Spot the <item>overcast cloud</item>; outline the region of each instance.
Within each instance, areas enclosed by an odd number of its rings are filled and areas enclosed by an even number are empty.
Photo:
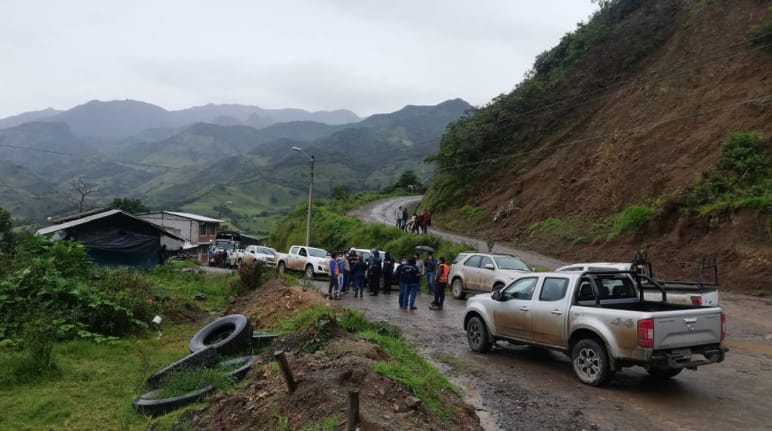
[[[393,111],[407,104],[434,104],[457,96],[479,106],[499,94],[509,92],[531,66],[535,55],[555,45],[563,35],[598,8],[588,0],[390,0],[290,0],[272,1],[250,0],[139,0],[122,2],[102,0],[3,0],[0,4],[0,118],[48,107],[67,109],[90,100],[134,99],[153,103],[171,110],[209,103],[239,103],[271,108],[295,107],[310,110],[349,109],[362,116]]]

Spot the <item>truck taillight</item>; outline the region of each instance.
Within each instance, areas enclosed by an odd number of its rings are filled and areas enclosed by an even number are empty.
[[[726,316],[722,311],[721,316],[721,341],[723,341],[725,337],[726,333]]]
[[[690,297],[691,299],[691,303],[694,305],[702,305],[702,296],[698,295],[694,295]]]
[[[644,320],[640,320],[637,322],[638,334],[638,342],[639,346],[644,347],[653,347],[654,343],[654,323],[653,319],[646,319]]]

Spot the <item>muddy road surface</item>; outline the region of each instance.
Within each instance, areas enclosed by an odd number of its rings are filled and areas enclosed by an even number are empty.
[[[468,348],[462,324],[465,301],[447,297],[444,310],[435,311],[428,308],[432,298],[425,294],[417,298],[418,311],[400,310],[396,293],[360,298],[345,297],[336,303],[363,311],[370,319],[388,322],[401,328],[407,339],[415,343],[425,357],[445,372],[449,379],[461,389],[465,398],[476,407],[484,428],[488,430],[524,430],[543,429],[566,430],[705,430],[709,429],[752,430],[771,430],[772,423],[772,303],[769,299],[722,293],[721,302],[727,315],[727,346],[731,349],[723,363],[702,367],[696,371],[686,370],[669,381],[651,379],[642,368],[628,368],[617,374],[610,384],[600,389],[580,384],[573,374],[567,357],[561,354],[502,342],[488,354],[475,354]],[[356,212],[367,220],[391,224],[395,208],[410,199],[415,203],[420,197],[384,199]],[[527,251],[496,245],[495,250],[519,254],[534,265],[554,267],[563,263],[537,254],[526,256]],[[453,235],[456,240],[487,249],[482,241]],[[433,230],[434,234],[445,235],[441,231]],[[320,287],[326,288],[325,283],[317,282]]]

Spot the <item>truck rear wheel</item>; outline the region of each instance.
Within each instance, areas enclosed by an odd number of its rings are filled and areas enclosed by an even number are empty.
[[[595,386],[601,386],[608,382],[613,376],[614,372],[610,369],[608,356],[605,348],[598,340],[591,338],[580,339],[573,347],[571,354],[573,370],[578,379],[583,383]]]
[[[456,278],[452,280],[451,288],[452,294],[455,299],[463,299],[465,296],[463,284],[462,280],[460,278]]]

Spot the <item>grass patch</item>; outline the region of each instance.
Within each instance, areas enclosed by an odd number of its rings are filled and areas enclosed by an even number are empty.
[[[0,429],[54,429],[62,431],[121,430],[145,430],[150,423],[150,419],[137,415],[131,407],[131,402],[141,391],[146,377],[167,364],[187,354],[187,339],[194,332],[193,328],[179,326],[168,329],[160,338],[152,336],[104,344],[97,344],[88,340],[75,340],[57,344],[54,349],[59,369],[56,378],[4,385],[4,390],[0,392],[0,408],[3,412]],[[6,370],[14,360],[14,353],[2,351],[0,355],[0,369]],[[171,423],[177,415],[173,412],[162,419],[162,423]]]
[[[476,224],[483,222],[491,218],[488,211],[483,208],[476,207],[468,205],[464,205],[461,209],[460,212],[462,216],[466,222],[470,222]]]
[[[307,424],[302,427],[300,431],[336,431],[343,422],[339,419],[333,416],[324,418],[320,421]]]
[[[628,231],[635,230],[643,226],[654,215],[654,209],[648,206],[634,205],[625,209],[615,217],[615,219],[611,232],[608,238],[611,241],[623,233]]]
[[[767,293],[765,289],[761,288],[757,289],[751,294],[754,296],[759,297],[763,297],[767,296]]]
[[[201,368],[199,369],[188,369],[173,373],[166,378],[155,398],[161,399],[174,397],[198,390],[208,385],[213,385],[217,391],[223,391],[228,390],[233,387],[233,380],[227,377],[225,374],[227,370],[216,368]]]
[[[219,273],[200,273],[196,271],[182,271],[183,268],[191,267],[190,263],[178,261],[169,265],[159,266],[154,270],[153,275],[157,288],[159,297],[163,299],[170,299],[184,302],[192,300],[198,292],[206,294],[206,300],[197,301],[198,306],[206,310],[223,310],[227,305],[227,298],[233,292],[228,282],[238,280],[238,275]]]

